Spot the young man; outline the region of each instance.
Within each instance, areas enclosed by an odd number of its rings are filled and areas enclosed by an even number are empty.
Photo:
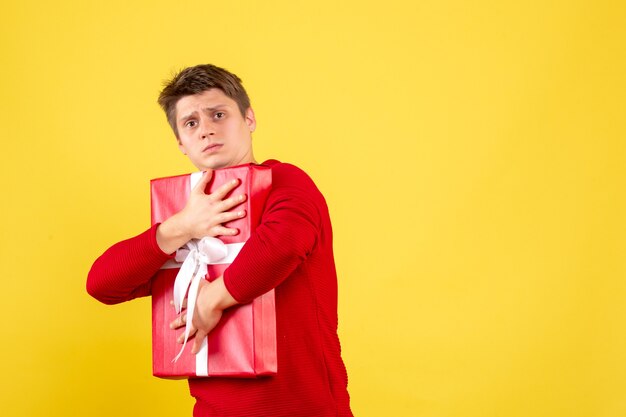
[[[246,303],[274,288],[276,300],[277,352],[278,371],[275,376],[252,379],[222,378],[189,378],[190,392],[196,399],[193,416],[217,416],[310,417],[351,416],[345,366],[341,358],[337,327],[337,283],[332,246],[332,229],[325,200],[310,178],[296,166],[272,160],[263,163],[272,168],[272,187],[260,223],[235,260],[221,277],[210,283],[204,279],[199,291],[192,326],[195,333],[193,351],[197,352],[203,338],[219,321],[223,310],[239,303]],[[210,65],[201,65],[184,69],[168,83],[161,93],[159,101],[177,138],[179,147],[197,168],[207,171],[192,192],[185,208],[175,215],[135,237],[115,244],[96,260],[88,276],[87,289],[92,296],[108,305],[150,294],[151,279],[165,262],[173,257],[173,253],[191,239],[238,233],[222,224],[247,214],[236,207],[246,198],[241,195],[224,198],[237,183],[226,184],[210,195],[203,193],[214,169],[255,162],[250,138],[257,124],[248,97],[238,77],[221,68]],[[184,326],[184,319],[181,315],[172,324],[173,328]]]

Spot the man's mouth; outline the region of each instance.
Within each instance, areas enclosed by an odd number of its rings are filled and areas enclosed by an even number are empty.
[[[223,144],[214,143],[212,144],[210,144],[203,149],[202,152],[206,152],[210,153],[216,151],[223,146],[221,145]]]

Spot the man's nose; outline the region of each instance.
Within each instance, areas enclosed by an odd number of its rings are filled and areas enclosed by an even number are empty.
[[[215,128],[214,124],[210,121],[207,120],[202,122],[201,129],[201,139],[206,139],[214,135],[215,135]]]

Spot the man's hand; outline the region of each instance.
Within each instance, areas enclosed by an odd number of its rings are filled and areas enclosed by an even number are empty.
[[[237,235],[238,229],[228,228],[222,224],[246,216],[245,210],[230,210],[246,200],[246,196],[242,194],[225,198],[239,183],[239,180],[233,180],[223,185],[211,194],[206,195],[204,190],[212,177],[212,170],[207,170],[197,184],[191,191],[189,199],[185,207],[181,211],[169,218],[159,225],[156,235],[157,243],[164,253],[172,253],[194,238],[200,239],[206,236],[214,237],[224,235]]]
[[[194,336],[194,343],[192,349],[193,354],[198,353],[203,340],[218,323],[222,316],[223,310],[238,303],[231,295],[226,288],[222,276],[212,282],[202,279],[199,286],[196,302],[196,306],[190,326],[190,337]],[[185,321],[186,311],[183,311],[178,318],[170,324],[170,328],[175,329],[185,325]],[[178,343],[184,343],[184,333],[177,340]]]

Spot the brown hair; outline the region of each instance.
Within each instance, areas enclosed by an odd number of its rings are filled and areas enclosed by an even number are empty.
[[[250,106],[250,100],[243,86],[240,78],[224,69],[210,64],[204,64],[186,68],[181,71],[164,84],[165,86],[159,95],[158,102],[165,112],[169,123],[178,138],[178,132],[176,124],[176,104],[182,97],[201,93],[212,88],[218,88],[228,97],[234,100],[237,104],[243,117]]]

